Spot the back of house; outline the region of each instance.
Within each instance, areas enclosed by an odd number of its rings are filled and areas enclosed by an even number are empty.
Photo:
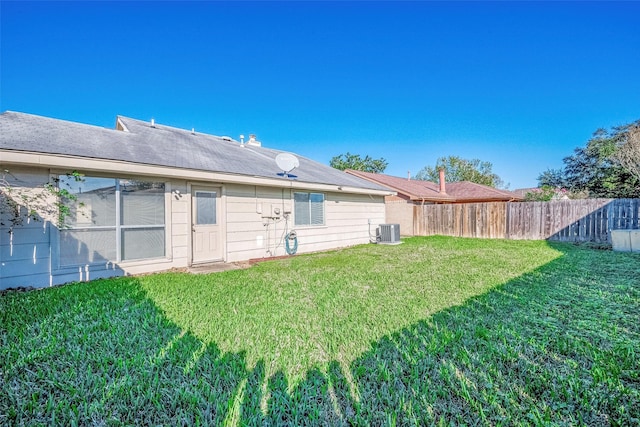
[[[2,223],[0,227],[0,289],[21,286],[43,287],[73,281],[84,281],[104,277],[152,272],[216,262],[229,262],[325,250],[369,242],[371,230],[385,221],[384,197],[393,194],[385,187],[296,155],[298,167],[292,171],[281,171],[275,159],[284,152],[264,147],[254,139],[246,142],[119,116],[114,130],[105,128],[16,112],[5,112],[0,115],[0,168],[4,171]],[[30,219],[24,203],[40,194],[48,198],[42,207]],[[61,190],[67,194],[60,219],[53,194]],[[53,192],[46,192],[46,183],[53,184]],[[9,206],[19,206],[17,215]],[[293,160],[292,154],[279,158]],[[23,219],[22,224],[14,224],[16,219]]]

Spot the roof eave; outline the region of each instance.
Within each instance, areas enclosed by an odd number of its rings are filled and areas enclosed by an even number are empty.
[[[503,202],[520,201],[519,199],[513,198],[460,198],[455,200],[457,201],[455,202],[462,203],[475,203],[496,202]]]
[[[369,177],[369,176],[362,174],[355,170],[348,169],[344,171],[347,173],[377,184],[381,186],[386,187],[392,190],[396,193],[409,197],[409,200],[414,201],[444,202],[457,200],[454,197],[437,193],[437,195],[433,195],[423,196],[410,193],[403,189],[380,181]]]
[[[0,164],[13,164],[23,166],[37,166],[61,170],[78,170],[83,172],[120,173],[192,180],[203,180],[222,183],[228,183],[252,185],[260,185],[284,188],[315,190],[351,194],[365,194],[374,196],[391,196],[393,192],[386,190],[380,190],[344,185],[315,183],[311,182],[235,174],[220,172],[178,168],[173,167],[121,161],[55,154],[0,149],[2,154]]]
[[[435,196],[425,196],[411,195],[406,193],[402,193],[410,197],[410,200],[414,201],[418,201],[441,202],[452,202],[457,200],[453,197],[449,196],[441,196],[443,195]]]

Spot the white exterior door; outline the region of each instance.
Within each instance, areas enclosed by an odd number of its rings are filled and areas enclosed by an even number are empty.
[[[223,245],[221,227],[219,223],[220,213],[220,188],[192,187],[192,263],[201,263],[205,262],[218,261],[223,259]]]

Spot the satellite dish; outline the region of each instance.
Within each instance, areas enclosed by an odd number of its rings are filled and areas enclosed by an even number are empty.
[[[283,173],[278,175],[289,177],[295,177],[288,173],[299,166],[299,161],[297,157],[293,154],[284,152],[277,155],[275,161],[279,169],[283,171]]]

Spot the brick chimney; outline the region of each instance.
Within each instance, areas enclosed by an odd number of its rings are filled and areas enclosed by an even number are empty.
[[[439,169],[439,192],[442,194],[446,194],[446,189],[445,184],[446,186],[445,179],[445,172],[443,168]]]

